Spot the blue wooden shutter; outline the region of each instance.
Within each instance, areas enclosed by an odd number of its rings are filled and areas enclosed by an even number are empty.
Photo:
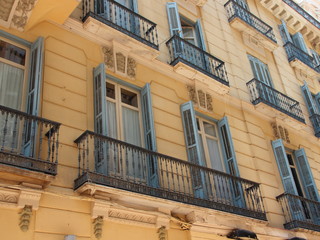
[[[107,115],[106,92],[106,78],[105,67],[104,62],[94,69],[93,74],[93,79],[94,85],[93,83],[94,95],[94,124],[95,132],[99,134],[106,135],[108,134],[107,127]],[[95,165],[96,171],[100,173],[107,174],[108,170],[108,165],[107,158],[108,148],[107,143],[99,139],[95,139]]]
[[[176,35],[183,37],[181,23],[179,15],[178,10],[177,4],[174,2],[170,2],[166,4],[167,8],[168,19],[170,31],[171,36]]]
[[[227,173],[234,176],[240,177],[240,175],[238,167],[233,143],[229,125],[228,123],[228,119],[229,118],[225,117],[218,122],[219,134],[221,143],[223,150],[223,154]],[[242,186],[240,182],[235,182],[237,181],[230,180],[230,184],[233,196],[233,200],[236,206],[243,207],[245,206],[244,194]]]
[[[148,82],[143,88],[141,91],[142,111],[144,127],[144,133],[145,145],[148,150],[155,151],[157,150],[156,143],[156,137],[154,123],[152,107],[151,94],[150,85]],[[158,186],[158,165],[156,157],[152,156],[147,156],[148,170],[148,181],[151,186],[156,187]]]
[[[43,58],[44,39],[40,36],[31,46],[30,63],[29,68],[28,87],[27,98],[26,111],[28,114],[36,116],[39,114],[40,102],[40,92],[42,80]],[[24,128],[25,136],[23,150],[25,156],[33,156],[34,154],[37,126],[37,125],[34,121],[26,122]]]
[[[295,45],[303,51],[308,54],[308,50],[305,43],[304,39],[301,33],[299,32],[298,32],[292,36],[292,39]]]
[[[205,40],[203,35],[203,31],[202,26],[200,19],[199,18],[196,22],[195,27],[198,40],[199,38],[200,48],[203,49],[205,51],[206,51],[206,47]]]
[[[31,56],[28,85],[27,104],[27,113],[34,115],[38,115],[39,108],[40,104],[40,92],[42,79],[43,57],[43,37],[39,38],[32,44],[31,49]]]
[[[319,112],[317,108],[316,107],[316,106],[312,97],[312,95],[310,91],[306,82],[305,81],[303,86],[301,86],[301,87],[306,104],[310,115],[311,117],[314,114]]]
[[[187,102],[181,105],[181,111],[183,126],[184,127],[185,141],[187,150],[188,158],[190,162],[197,165],[206,166],[203,158],[202,157],[199,137],[197,123],[192,101]],[[205,182],[204,173],[197,169],[191,170],[193,189],[194,187],[194,193],[196,197],[204,198],[206,196],[205,191]]]
[[[103,62],[102,64],[95,68],[93,72],[94,88],[94,116],[95,116],[94,120],[95,132],[103,135],[107,135],[107,129],[106,98],[106,79],[105,66]]]
[[[295,159],[297,164],[300,177],[302,181],[305,192],[307,198],[315,201],[319,201],[320,200],[318,190],[314,181],[314,180],[308,161],[307,157],[305,153],[305,150],[303,148],[298,150],[294,151]]]
[[[316,94],[315,97],[315,105],[319,108],[317,110],[320,112],[320,92]]]
[[[232,138],[229,126],[227,117],[223,117],[218,123],[219,133],[222,145],[224,158],[227,172],[228,173],[234,176],[240,176],[236,159],[236,157],[232,140]]]
[[[277,163],[280,174],[283,184],[285,192],[296,195],[298,195],[298,193],[296,187],[288,161],[284,146],[281,138],[276,140],[272,142],[273,149]]]
[[[290,42],[292,43],[291,35],[290,34],[287,28],[286,24],[284,20],[281,20],[281,25],[279,25],[280,33],[284,44],[288,43],[286,42]]]
[[[315,50],[311,49],[310,50],[310,51],[312,54],[314,61],[314,66],[316,67],[320,66],[320,56]]]

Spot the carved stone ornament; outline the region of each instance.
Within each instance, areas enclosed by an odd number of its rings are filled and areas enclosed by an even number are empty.
[[[158,230],[157,232],[159,237],[159,240],[167,240],[167,231],[165,226],[161,226]]]
[[[287,129],[282,126],[277,124],[278,123],[273,122],[272,124],[271,122],[271,125],[273,129],[273,134],[275,139],[279,139],[280,138],[288,143],[290,143],[289,133]]]
[[[0,193],[0,202],[9,203],[17,203],[18,201],[19,194],[20,193],[11,191],[3,190],[1,188]]]
[[[0,19],[6,21],[8,21],[9,17],[13,7],[15,0],[0,0]]]
[[[196,91],[194,86],[188,85],[187,84],[187,88],[189,95],[190,101],[191,99],[194,103],[198,103],[198,101]]]
[[[20,220],[19,225],[21,230],[24,232],[28,231],[32,214],[32,206],[26,205],[22,210],[20,213]]]
[[[199,103],[200,107],[205,108],[206,108],[206,98],[205,94],[202,90],[198,90],[197,92],[198,94]]]
[[[19,0],[18,4],[16,8],[16,11],[12,19],[13,24],[18,28],[24,28],[26,24],[28,19],[28,15],[34,7],[36,0]]]
[[[125,55],[121,54],[123,53],[117,52],[116,55],[116,59],[117,71],[122,72],[120,73],[125,73],[126,67],[126,59]]]
[[[125,210],[113,209],[111,210],[109,210],[108,217],[109,220],[113,220],[130,224],[145,225],[152,225],[156,224],[156,216],[150,215],[134,212],[130,212]]]
[[[129,57],[128,56],[127,67],[127,75],[131,78],[135,78],[136,74],[136,63],[134,59]]]
[[[93,222],[94,234],[97,239],[100,239],[102,236],[103,220],[103,216],[97,216],[99,217],[95,218]]]
[[[206,93],[206,97],[207,109],[209,111],[213,111],[212,100],[212,96],[210,94]]]
[[[114,67],[114,58],[113,49],[109,47],[104,46],[103,48],[102,46],[102,51],[104,55],[104,62],[107,68],[112,69],[113,71]]]

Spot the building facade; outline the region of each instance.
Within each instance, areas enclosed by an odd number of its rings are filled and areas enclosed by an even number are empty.
[[[292,0],[151,0],[0,0],[0,237],[7,240],[112,239],[189,240],[258,239],[262,240],[303,239],[314,240],[320,238],[319,170],[320,166],[320,23]]]

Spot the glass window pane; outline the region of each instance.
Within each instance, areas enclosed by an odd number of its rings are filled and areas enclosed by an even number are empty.
[[[106,85],[107,90],[106,93],[107,97],[114,99],[115,99],[115,87],[114,85],[107,82]]]
[[[25,64],[26,50],[23,49],[9,43],[2,40],[0,40],[0,57],[4,58],[11,61],[21,65],[24,66]]]
[[[139,121],[139,112],[125,107],[122,107],[122,111],[123,131],[124,141],[138,146],[141,146],[140,124]]]
[[[108,136],[113,138],[117,138],[117,126],[116,111],[116,107],[115,103],[108,101],[107,102],[107,116]]]
[[[224,171],[221,158],[220,155],[219,147],[218,142],[217,140],[209,139],[211,138],[206,138],[207,144],[208,149],[210,157],[211,165],[212,168],[219,171]]]
[[[203,122],[204,128],[205,133],[211,136],[217,137],[216,136],[215,126],[209,123],[205,122]]]
[[[125,89],[121,89],[121,102],[122,102],[135,107],[139,107],[138,106],[137,94],[129,91]]]

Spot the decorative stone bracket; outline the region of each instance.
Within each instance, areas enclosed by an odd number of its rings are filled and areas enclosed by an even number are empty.
[[[208,93],[201,89],[197,89],[195,86],[187,85],[187,89],[189,93],[190,100],[192,100],[198,107],[206,110],[211,112],[213,111],[212,100],[212,96]]]
[[[103,216],[98,216],[98,217],[94,219],[93,224],[94,230],[94,234],[97,239],[100,239],[102,237],[103,221]]]
[[[20,213],[20,220],[19,225],[21,230],[24,232],[28,231],[32,214],[32,206],[26,204]]]
[[[128,78],[135,79],[136,75],[136,61],[131,57],[130,57],[126,51],[122,49],[118,49],[114,47],[102,46],[102,51],[104,55],[104,61],[107,69],[121,75],[127,76]]]
[[[280,138],[285,141],[285,142],[290,143],[289,133],[288,130],[275,122],[272,122],[271,125],[273,129],[273,134],[275,139],[279,139]]]

